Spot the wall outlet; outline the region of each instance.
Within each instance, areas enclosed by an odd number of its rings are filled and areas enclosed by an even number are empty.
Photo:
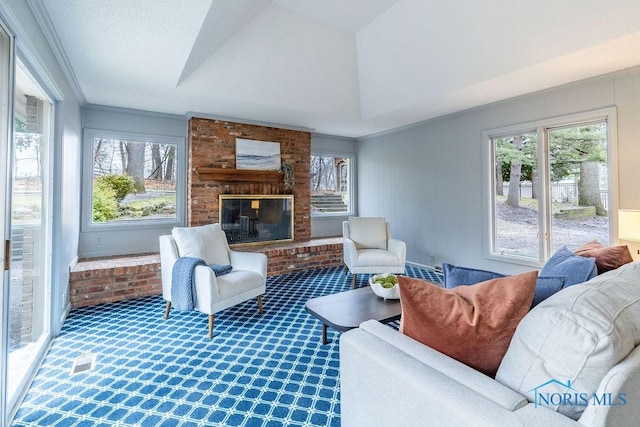
[[[101,235],[96,237],[96,245],[102,245],[103,243],[103,237]]]

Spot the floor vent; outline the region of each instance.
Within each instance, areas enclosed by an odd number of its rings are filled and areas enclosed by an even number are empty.
[[[95,364],[96,359],[96,355],[92,353],[86,353],[82,355],[75,358],[70,373],[71,375],[89,371],[93,369]]]

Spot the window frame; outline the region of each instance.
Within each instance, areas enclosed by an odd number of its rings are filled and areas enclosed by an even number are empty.
[[[333,151],[313,150],[310,155],[309,162],[311,162],[311,157],[315,156],[347,158],[349,159],[349,170],[348,185],[349,189],[348,193],[349,197],[348,210],[344,212],[326,213],[315,213],[311,209],[311,217],[314,219],[346,217],[354,215],[355,179],[355,164],[356,158],[355,154]],[[311,192],[311,186],[310,188],[310,194]],[[310,205],[312,207],[311,202]]]
[[[186,155],[185,138],[181,137],[143,133],[85,128],[83,132],[82,175],[81,232],[88,232],[116,230],[165,228],[184,225],[186,210],[185,204],[186,196]],[[96,223],[92,222],[93,172],[93,142],[94,138],[133,140],[146,142],[151,141],[164,144],[176,144],[176,217],[172,219],[149,219],[127,220],[114,222]]]
[[[483,212],[484,218],[483,245],[484,257],[487,259],[539,268],[552,256],[551,237],[552,214],[549,204],[550,172],[548,131],[559,127],[585,124],[596,121],[605,121],[607,125],[607,162],[608,176],[609,234],[611,244],[618,244],[618,221],[616,213],[619,206],[618,194],[617,113],[615,106],[579,113],[559,116],[486,130],[482,134],[483,168]],[[495,249],[496,230],[495,221],[496,216],[495,205],[495,173],[494,164],[495,154],[492,139],[526,132],[535,132],[537,136],[537,166],[541,184],[538,190],[540,196],[538,200],[539,230],[539,242],[538,259],[510,254],[503,254]]]

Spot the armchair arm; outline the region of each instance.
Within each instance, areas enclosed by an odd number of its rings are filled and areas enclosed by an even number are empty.
[[[354,241],[350,239],[345,237],[343,240],[343,254],[344,262],[350,270],[356,264],[357,258],[357,251],[356,246]]]
[[[171,299],[171,287],[173,266],[179,257],[178,251],[174,240],[171,235],[161,235],[159,238],[159,244],[161,263],[161,273],[163,294],[163,298],[169,302]]]
[[[256,252],[251,252],[229,251],[230,262],[233,268],[232,269],[254,271],[261,275],[264,281],[266,282],[267,270],[267,257],[265,254]]]
[[[195,268],[194,276],[195,282],[195,294],[196,296],[195,307],[200,311],[207,314],[213,314],[211,309],[212,305],[220,300],[220,294],[216,276],[212,269],[209,267],[204,265],[200,265]]]
[[[406,243],[400,240],[392,238],[388,238],[388,250],[396,255],[403,265],[405,264],[406,260]]]

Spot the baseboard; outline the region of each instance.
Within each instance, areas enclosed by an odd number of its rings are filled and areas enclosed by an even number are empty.
[[[414,267],[419,268],[431,270],[437,273],[442,274],[442,267],[441,265],[437,265],[433,266],[414,262],[407,261],[406,264],[408,264]]]

